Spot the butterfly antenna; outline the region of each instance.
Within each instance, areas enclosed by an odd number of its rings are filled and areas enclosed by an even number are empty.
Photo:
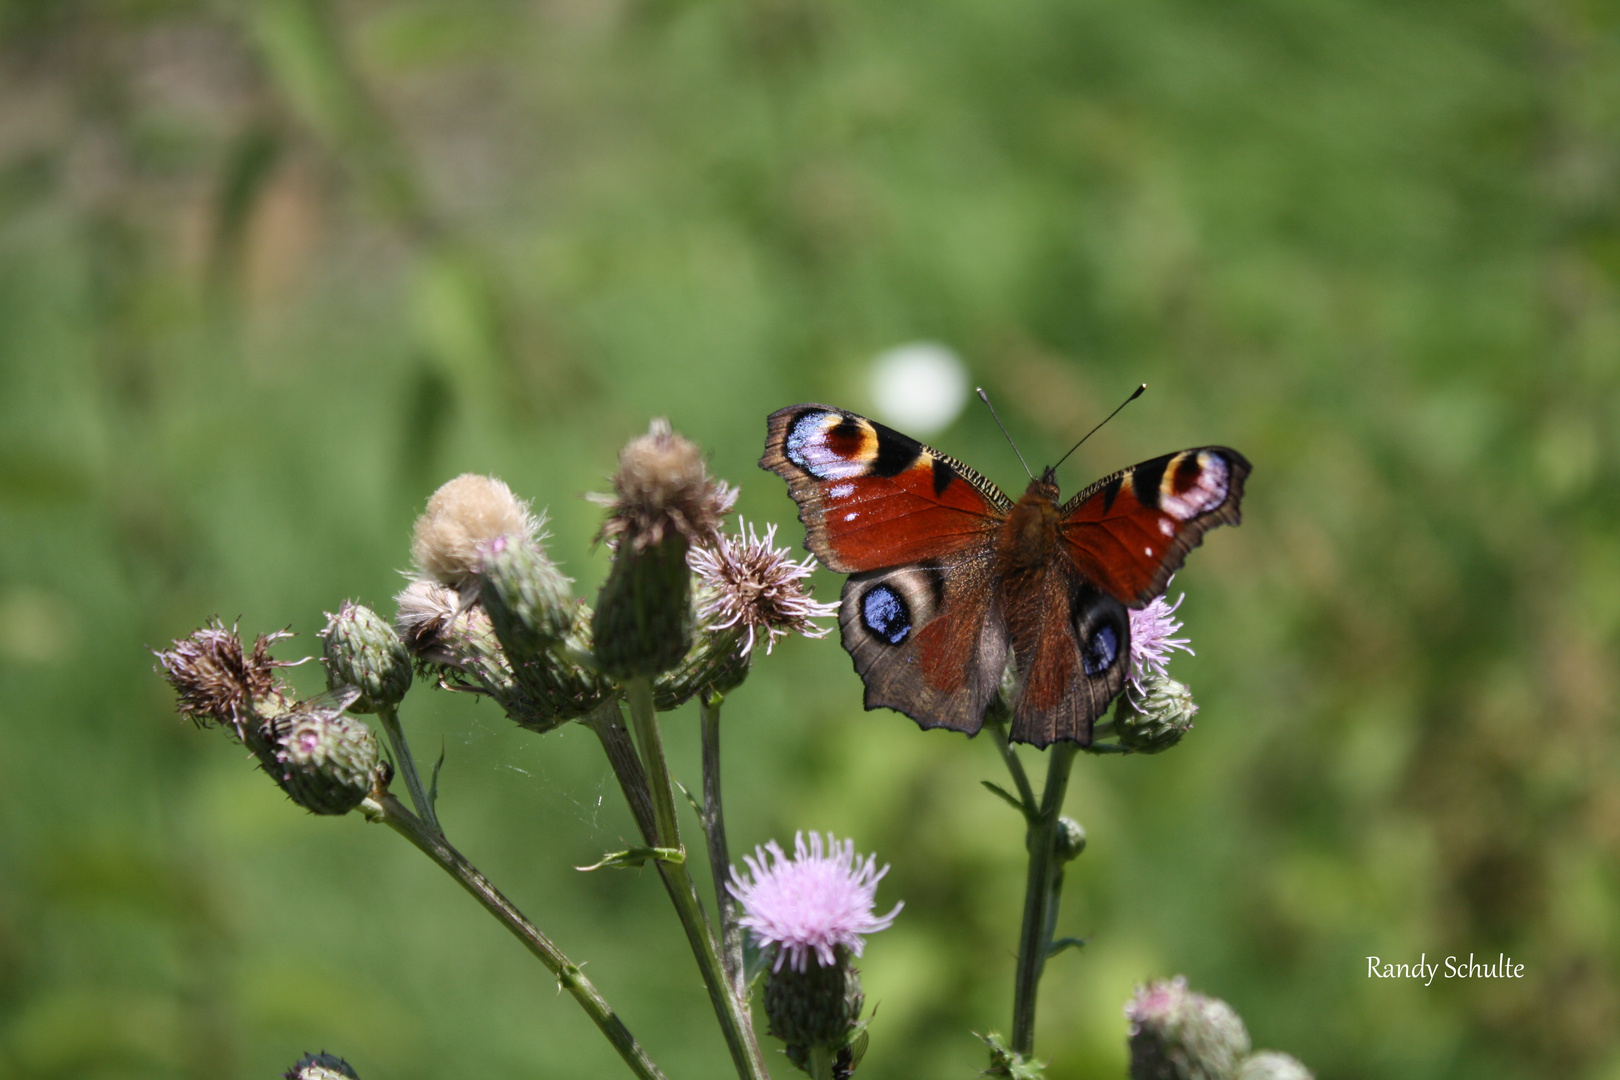
[[[1074,445],[1052,468],[1056,469],[1081,445],[1128,404],[1140,396],[1147,388],[1147,384],[1142,382],[1127,399]]]
[[[981,388],[976,388],[976,393],[989,409],[996,422],[1001,429],[1030,478],[1032,481],[1034,477],[1021,453],[1017,447],[1006,427],[1000,420],[986,392]]]

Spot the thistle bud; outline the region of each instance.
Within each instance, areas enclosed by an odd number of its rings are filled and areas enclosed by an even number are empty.
[[[289,797],[299,805],[317,815],[342,815],[353,809],[371,793],[379,778],[379,754],[374,734],[364,722],[343,714],[341,702],[349,701],[353,692],[350,688],[340,698],[307,703],[267,722],[264,731],[274,748],[273,764],[265,763]]]
[[[1161,752],[1175,745],[1192,727],[1197,707],[1187,686],[1151,670],[1142,679],[1142,692],[1131,689],[1122,695],[1114,713],[1113,724],[1120,746],[1131,752],[1151,754]]]
[[[283,1074],[283,1080],[359,1080],[358,1075],[343,1058],[323,1052],[316,1054],[306,1054],[289,1070]]]
[[[489,542],[481,551],[482,584],[479,597],[505,650],[513,660],[528,660],[569,633],[575,611],[569,580],[559,572],[538,543],[502,535]]]
[[[1314,1080],[1314,1076],[1301,1062],[1289,1055],[1273,1051],[1263,1051],[1244,1059],[1238,1074],[1238,1080]]]
[[[1059,817],[1055,838],[1055,855],[1062,862],[1071,861],[1083,852],[1087,843],[1087,837],[1084,829],[1077,821],[1066,816]]]
[[[1184,976],[1142,987],[1124,1009],[1129,1024],[1130,1080],[1237,1080],[1241,1063],[1250,1050],[1250,1040],[1242,1021],[1226,1002],[1188,991]]]
[[[397,706],[410,688],[412,680],[410,657],[394,628],[369,608],[345,600],[337,614],[328,613],[329,624],[318,634],[323,640],[323,655],[329,690],[351,685],[361,692],[351,707],[354,711],[367,713]]]
[[[785,1042],[789,1060],[803,1071],[809,1071],[809,1048],[820,1046],[836,1052],[845,1050],[857,1028],[864,1001],[858,970],[850,963],[849,949],[838,947],[834,964],[825,966],[812,961],[802,971],[787,963],[767,974],[763,1007],[770,1024],[769,1033]]]
[[[709,479],[697,446],[672,432],[666,420],[654,420],[648,434],[632,440],[621,453],[613,496],[597,497],[610,511],[599,536],[614,546],[614,562],[599,595],[593,629],[597,658],[605,672],[621,679],[655,675],[678,664],[691,647],[693,612],[687,554],[693,539],[711,542],[717,537],[720,520],[736,498],[728,486]]]

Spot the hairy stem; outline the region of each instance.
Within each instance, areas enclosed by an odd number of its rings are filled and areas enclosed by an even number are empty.
[[[684,859],[672,861],[658,860],[657,866],[688,937],[740,1078],[744,1080],[769,1080],[747,1009],[724,971],[715,938]],[[629,680],[626,687],[634,729],[653,800],[656,834],[651,846],[683,850],[680,843],[671,778],[667,767],[649,679],[642,677]]]
[[[808,1052],[809,1064],[809,1074],[813,1080],[833,1080],[834,1074],[834,1052],[827,1047],[819,1044],[810,1047]]]
[[[632,1070],[641,1080],[664,1080],[664,1076],[581,969],[569,959],[435,829],[411,813],[393,796],[385,792],[363,801],[362,809],[370,821],[380,821],[397,831],[454,878],[537,957],[558,980],[559,988],[570,992]]]
[[[742,933],[738,920],[737,903],[727,889],[730,865],[721,794],[720,725],[721,697],[700,696],[703,782],[703,821],[721,931],[721,957],[734,994],[741,1000],[745,995]]]
[[[443,830],[436,816],[435,808],[422,782],[398,718],[397,708],[379,705],[378,715],[399,771],[403,778],[416,813],[426,825],[442,836]]]
[[[1038,814],[1029,823],[1026,836],[1029,863],[1016,973],[1011,1050],[1029,1057],[1033,1052],[1037,991],[1051,943],[1061,885],[1061,865],[1055,851],[1059,818],[1077,746],[1065,740],[1051,746],[1048,773]]]

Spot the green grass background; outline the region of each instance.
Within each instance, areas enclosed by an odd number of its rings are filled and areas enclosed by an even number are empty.
[[[574,1003],[443,875],[385,829],[298,812],[224,739],[179,722],[149,653],[216,613],[252,632],[293,626],[295,657],[345,597],[391,612],[413,517],[437,483],[467,469],[495,473],[551,512],[553,551],[592,596],[605,566],[584,492],[603,489],[618,446],[658,414],[701,443],[749,516],[799,536],[782,482],[755,469],[768,412],[807,399],[867,410],[870,357],[907,339],[945,341],[964,356],[1033,460],[1051,460],[1140,380],[1152,389],[1064,467],[1064,487],[1180,446],[1226,442],[1254,460],[1243,528],[1215,533],[1175,581],[1198,656],[1174,662],[1203,707],[1195,732],[1163,757],[1082,759],[1067,804],[1092,839],[1070,875],[1059,931],[1092,941],[1050,964],[1037,1035],[1052,1080],[1124,1075],[1123,1002],[1137,982],[1178,972],[1241,1010],[1258,1045],[1290,1050],[1326,1079],[1620,1078],[1620,767],[1615,726],[1620,599],[1620,9],[1596,0],[460,0],[5,0],[0,5],[0,1078],[273,1077],[305,1050],[341,1051],[365,1078],[623,1076]],[[984,1061],[973,1031],[1006,1030],[1022,877],[1020,824],[977,781],[1002,777],[992,746],[859,709],[860,687],[836,641],[790,640],[763,661],[725,708],[733,845],[829,828],[893,865],[879,900],[907,907],[862,963],[876,1018],[863,1078],[972,1078]],[[450,836],[587,970],[673,1079],[725,1075],[725,1051],[662,890],[646,872],[577,873],[633,829],[592,737],[577,726],[537,738],[475,701],[418,687],[404,708],[420,754],[446,753],[440,809]],[[1523,980],[1370,982],[1365,956],[1407,961],[1473,952],[1524,962]],[[1016,490],[1020,469],[982,409],[931,440]],[[696,779],[696,716],[666,718],[677,774]]]

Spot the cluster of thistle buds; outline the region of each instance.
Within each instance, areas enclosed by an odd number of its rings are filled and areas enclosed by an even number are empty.
[[[261,635],[251,648],[218,620],[156,654],[187,718],[226,730],[248,747],[292,800],[317,814],[342,814],[384,794],[395,772],[365,722],[346,713],[376,714],[424,824],[439,834],[432,791],[423,791],[397,718],[397,709],[417,676],[444,688],[490,697],[519,726],[538,733],[581,719],[606,737],[633,682],[660,712],[699,696],[712,704],[744,681],[753,658],[791,632],[819,638],[829,631],[812,620],[836,614],[836,605],[814,602],[806,585],[814,564],[775,547],[774,526],[760,534],[745,523],[730,537],[720,527],[737,493],[708,475],[698,448],[657,421],[622,450],[611,495],[593,497],[609,511],[597,538],[612,551],[612,565],[593,607],[580,598],[544,549],[544,520],[497,478],[459,475],[435,491],[415,526],[411,550],[414,568],[391,622],[362,605],[345,601],[320,633],[328,692],[301,703],[283,679],[269,648],[290,634]],[[730,893],[743,906],[742,924],[777,958],[765,990],[767,1014],[795,1064],[820,1076],[849,1076],[864,1046],[861,983],[850,961],[862,951],[863,935],[887,927],[899,909],[873,917],[873,895],[884,870],[854,857],[853,843],[800,837],[792,860],[773,843],[748,860],[753,879],[732,875]],[[663,828],[653,817],[647,776],[634,762],[619,776],[656,857]],[[329,1065],[311,1058],[309,1077]]]
[[[1312,1080],[1312,1073],[1294,1057],[1275,1051],[1251,1052],[1250,1038],[1241,1017],[1225,1001],[1189,991],[1185,977],[1179,976],[1140,987],[1126,1006],[1131,1080]]]

